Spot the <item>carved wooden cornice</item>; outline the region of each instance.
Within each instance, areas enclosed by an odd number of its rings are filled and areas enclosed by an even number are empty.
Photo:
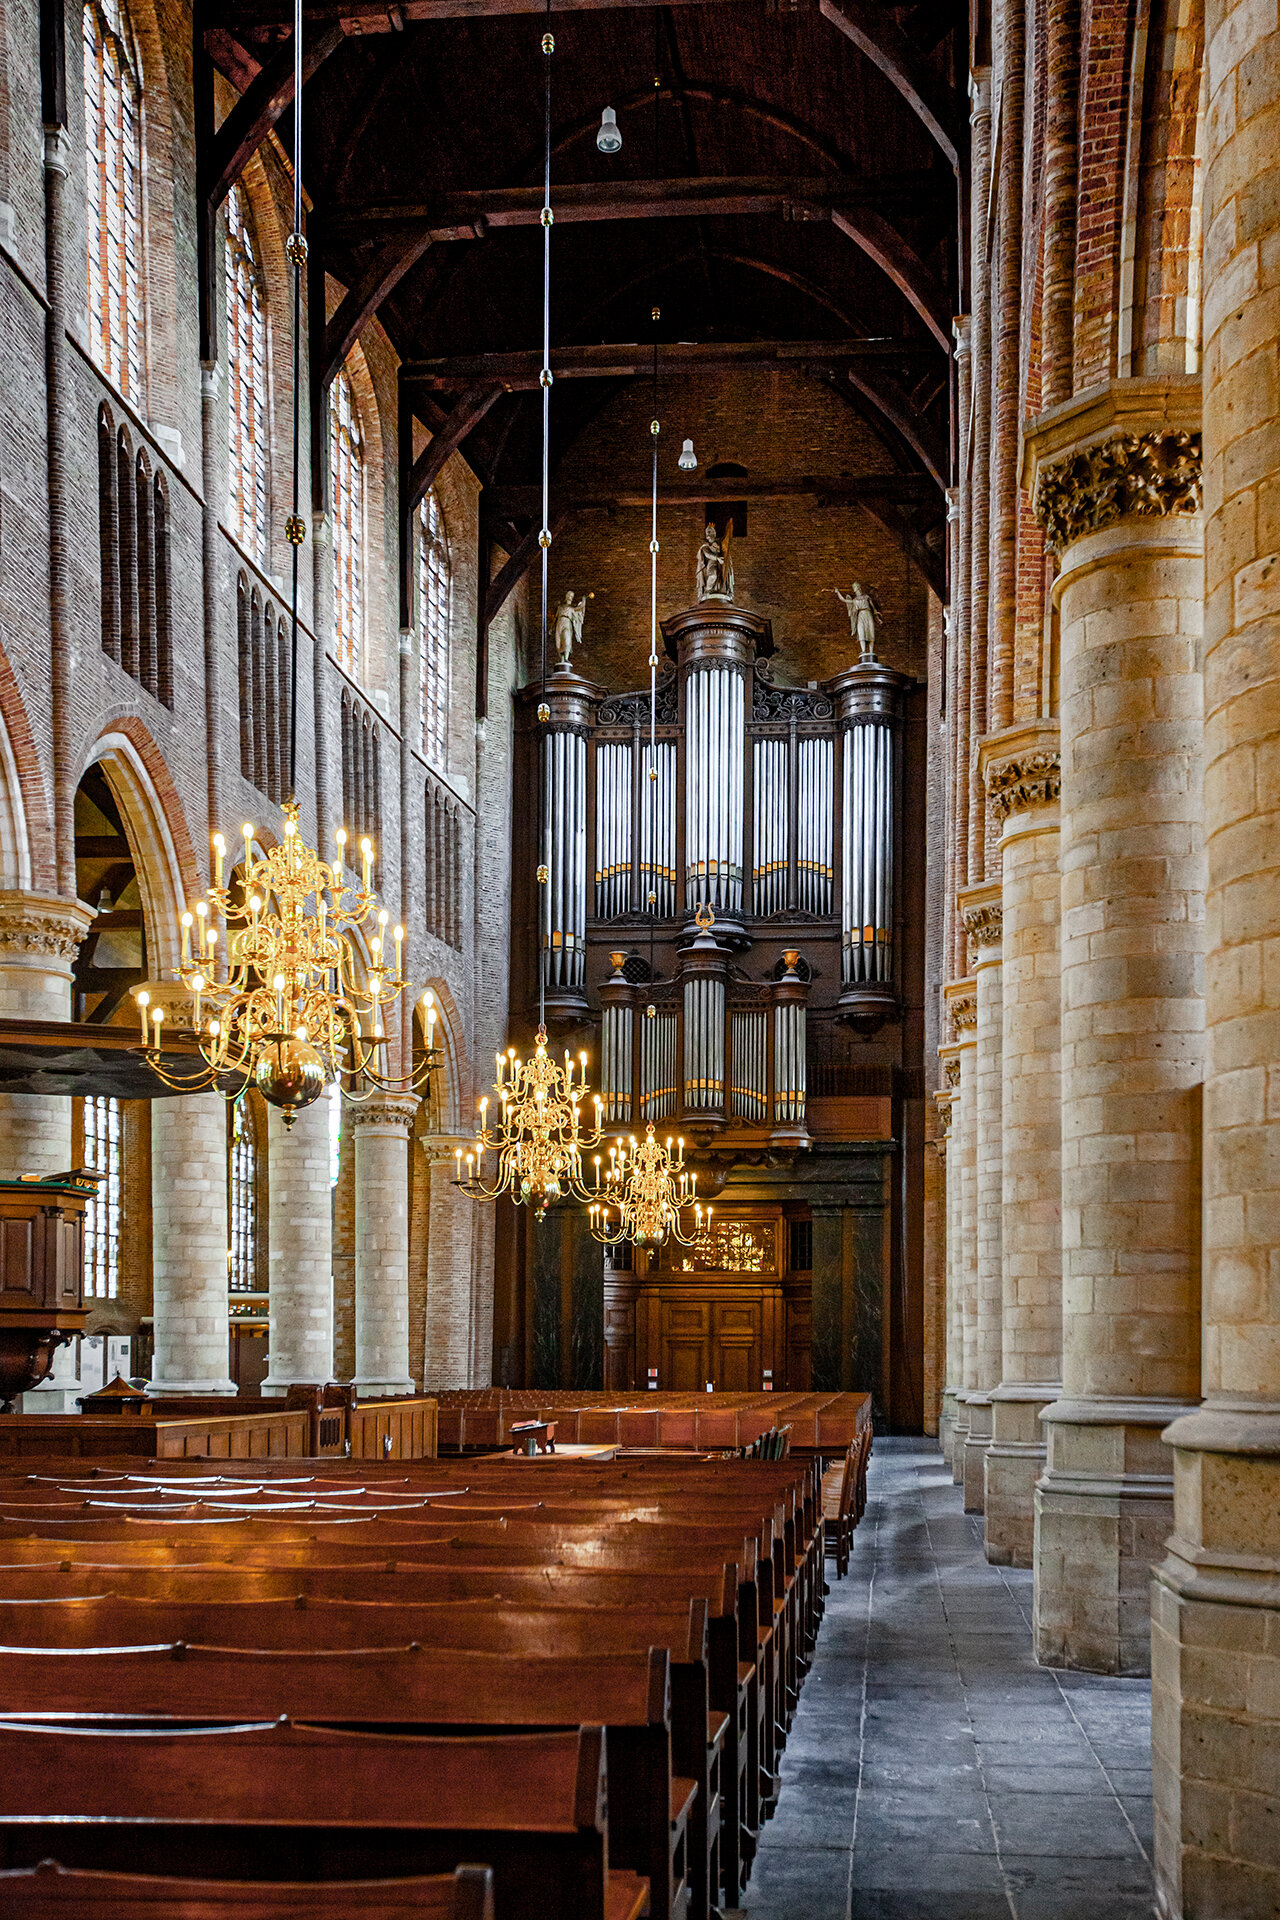
[[[987,791],[991,813],[998,823],[1016,813],[1037,806],[1052,804],[1060,798],[1060,754],[1055,750],[1034,749],[991,765],[987,771]]]
[[[1128,516],[1164,517],[1199,513],[1202,503],[1201,433],[1171,428],[1148,432],[1121,432],[1039,467],[1033,491],[1033,508],[1051,550],[1059,554],[1082,536],[1105,528]]]

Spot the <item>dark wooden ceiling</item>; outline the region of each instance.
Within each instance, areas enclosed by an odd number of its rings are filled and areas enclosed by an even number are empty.
[[[482,356],[534,349],[540,344],[544,29],[554,31],[552,348],[654,339],[653,305],[661,342],[885,342],[872,357],[814,369],[868,419],[903,470],[931,474],[934,496],[912,512],[938,527],[951,436],[946,338],[959,301],[956,164],[963,164],[964,115],[955,77],[965,68],[965,16],[951,0],[887,8],[872,0],[822,0],[793,8],[747,0],[665,6],[595,4],[543,11],[513,0],[310,0],[304,29],[314,68],[304,89],[305,185],[312,204],[308,235],[326,270],[350,291],[314,367],[322,381],[375,311],[404,362],[436,362],[429,387],[412,387],[414,410],[434,430],[492,374],[499,394],[461,416],[466,455],[486,484],[519,487],[536,478],[540,409],[536,390],[510,390]],[[271,122],[289,145],[290,11],[275,0],[224,0],[201,15],[206,49],[246,96],[241,128],[220,133],[204,173],[213,182]],[[553,410],[556,457],[616,390],[616,376],[558,382]],[[624,144],[616,157],[598,153],[594,136],[605,104],[615,106]]]

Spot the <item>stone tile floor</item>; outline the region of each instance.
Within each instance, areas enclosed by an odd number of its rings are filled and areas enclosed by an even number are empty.
[[[866,1514],[855,1535],[850,1573],[831,1587],[820,1643],[786,1747],[779,1810],[763,1831],[744,1907],[751,1920],[1144,1920],[1155,1911],[1151,1865],[1150,1683],[1044,1670],[1031,1657],[1031,1573],[989,1566],[983,1555],[981,1518],[963,1514],[961,1497],[933,1441],[876,1439]]]

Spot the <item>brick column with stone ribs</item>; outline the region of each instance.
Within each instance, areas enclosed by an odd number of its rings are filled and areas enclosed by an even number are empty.
[[[934,1095],[939,1117],[938,1149],[943,1169],[943,1213],[945,1309],[944,1313],[945,1357],[939,1419],[939,1445],[949,1465],[953,1460],[957,1394],[962,1386],[963,1338],[958,1276],[959,1254],[959,1191],[960,1185],[958,1132],[960,1112],[958,1089],[960,1073],[959,1048],[952,1045],[939,1048],[946,1085]]]
[[[1027,430],[1027,473],[1048,546],[1059,556],[1061,730],[1063,1395],[1045,1410],[1047,1465],[1036,1492],[1034,1633],[1037,1657],[1046,1663],[1133,1675],[1150,1670],[1150,1575],[1172,1521],[1172,1460],[1160,1436],[1167,1422],[1198,1397],[1200,1087],[1203,1051],[1202,703],[1198,662],[1203,561],[1197,379],[1172,376],[1113,381],[1040,416]]]
[[[989,1561],[1026,1567],[1033,1565],[1034,1492],[1047,1452],[1039,1414],[1062,1393],[1061,1185],[1059,763],[1057,723],[1039,719],[988,737],[981,749],[988,803],[1000,829],[1003,919],[1002,1147],[1003,1151],[1003,1292],[1001,1381],[992,1396],[992,1440],[986,1456],[985,1542]]]
[[[957,1118],[957,1222],[955,1272],[958,1293],[959,1339],[959,1390],[956,1395],[952,1455],[953,1480],[963,1485],[969,1417],[969,1395],[977,1388],[977,1244],[976,985],[971,978],[949,984],[945,991],[949,1019],[958,1055],[959,1075],[956,1085]]]
[[[1205,568],[1204,703],[1204,826],[1207,862],[1207,1059],[1204,1101],[1203,1407],[1168,1428],[1174,1463],[1174,1530],[1153,1589],[1152,1625],[1155,1857],[1160,1913],[1169,1920],[1230,1913],[1232,1920],[1269,1920],[1280,1911],[1280,1176],[1280,525],[1276,511],[1280,442],[1280,200],[1280,22],[1275,5],[1209,0],[1204,21],[1208,103],[1204,141],[1203,263]]]
[[[976,1316],[974,1374],[968,1394],[969,1418],[965,1444],[964,1481],[966,1511],[983,1512],[985,1493],[985,1459],[992,1432],[991,1395],[1001,1379],[1002,1329],[1002,1183],[1001,1100],[1002,990],[1000,889],[998,881],[962,892],[958,900],[973,958],[976,996],[975,1119],[975,1312]]]

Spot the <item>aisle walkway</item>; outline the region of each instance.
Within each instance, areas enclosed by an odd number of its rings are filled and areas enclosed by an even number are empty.
[[[962,1513],[960,1496],[933,1442],[876,1440],[867,1512],[856,1534],[851,1571],[832,1586],[819,1648],[786,1749],[780,1810],[765,1828],[745,1902],[751,1920],[1145,1920],[1152,1914],[1149,1683],[1037,1669],[1030,1651],[1031,1574],[988,1566],[981,1549],[981,1520]]]

